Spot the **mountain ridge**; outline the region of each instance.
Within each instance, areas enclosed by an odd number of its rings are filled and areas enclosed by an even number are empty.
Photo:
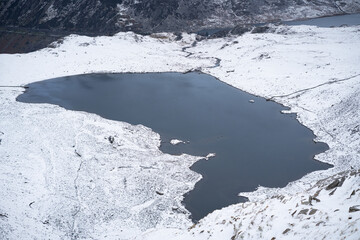
[[[256,0],[251,2],[242,0],[123,0],[43,0],[38,1],[22,0],[5,0],[0,3],[0,26],[6,26],[76,32],[89,32],[98,34],[109,35],[123,31],[133,31],[139,33],[144,33],[176,31],[192,32],[207,28],[233,27],[240,24],[247,24],[283,20],[290,20],[360,12],[360,0],[343,0],[339,1],[327,0],[316,0],[312,1],[302,0]]]

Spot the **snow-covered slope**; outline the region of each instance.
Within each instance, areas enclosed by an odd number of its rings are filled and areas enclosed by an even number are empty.
[[[351,239],[355,240],[359,239],[360,203],[360,191],[359,184],[360,172],[354,170],[340,173],[334,176],[318,182],[311,188],[290,196],[280,194],[262,201],[252,202],[235,205],[216,211],[208,216],[197,224],[190,227],[187,231],[172,229],[162,229],[148,232],[136,239],[172,239],[176,240],[191,239],[210,239],[214,240],[223,239],[308,239]]]
[[[73,35],[52,47],[28,54],[0,55],[0,159],[1,163],[0,178],[0,239],[134,239],[192,239],[257,239],[261,238],[292,239],[340,239],[346,237],[357,239],[359,235],[360,211],[348,212],[350,208],[360,204],[360,175],[356,172],[360,167],[360,133],[359,129],[360,97],[360,27],[352,27],[324,29],[306,26],[288,27],[272,27],[272,33],[254,34],[247,33],[242,36],[204,41],[193,44],[196,36],[184,34],[182,41],[175,41],[175,36],[168,34],[159,34],[145,37],[131,33],[121,33],[114,36],[93,38]],[[311,173],[281,189],[269,189],[262,187],[252,193],[241,193],[251,198],[249,203],[234,205],[210,214],[193,228],[187,212],[180,204],[182,194],[192,188],[200,176],[187,168],[199,158],[185,155],[173,156],[161,153],[158,149],[160,142],[159,135],[144,127],[106,120],[92,114],[68,111],[53,105],[19,103],[14,100],[24,89],[16,86],[50,78],[92,72],[151,72],[174,71],[184,72],[195,69],[214,75],[221,80],[241,89],[279,102],[291,107],[291,111],[298,113],[299,120],[314,131],[319,141],[325,141],[331,149],[315,158],[335,165],[329,170]],[[325,189],[337,178],[345,180],[330,190]],[[314,199],[309,203],[309,195]]]

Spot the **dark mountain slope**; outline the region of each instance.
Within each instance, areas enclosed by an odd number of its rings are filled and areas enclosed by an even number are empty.
[[[360,12],[360,0],[342,0],[338,1],[330,0],[240,0],[55,0],[1,0],[0,5],[0,26],[8,26],[76,32],[103,34],[110,34],[120,31],[131,30],[137,32],[176,31],[195,31],[205,28],[234,26],[238,24],[271,21],[280,19],[285,20],[314,17],[327,15]]]

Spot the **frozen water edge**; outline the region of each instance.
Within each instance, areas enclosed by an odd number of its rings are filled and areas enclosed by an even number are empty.
[[[274,33],[256,34],[246,34],[240,37],[201,41],[194,47],[186,49],[191,55],[182,51],[183,47],[190,46],[194,39],[195,35],[184,35],[182,42],[176,42],[170,33],[169,39],[139,36],[132,33],[120,33],[113,37],[100,37],[94,38],[71,35],[55,48],[49,48],[28,54],[0,55],[0,86],[15,86],[50,78],[92,72],[158,72],[173,71],[184,72],[195,69],[208,73],[231,85],[254,94],[273,99],[287,106],[297,113],[299,121],[314,131],[318,141],[324,141],[330,146],[330,150],[317,156],[318,160],[334,164],[334,168],[309,174],[281,189],[270,189],[261,187],[255,192],[246,194],[252,201],[244,205],[234,205],[211,214],[189,231],[190,222],[186,211],[180,204],[183,193],[191,189],[200,176],[187,168],[199,158],[185,155],[175,156],[163,154],[157,149],[160,143],[159,136],[143,126],[132,126],[125,123],[109,121],[88,113],[67,111],[56,106],[18,103],[14,100],[22,88],[0,88],[0,128],[1,134],[0,157],[2,164],[0,175],[2,187],[0,206],[0,235],[11,239],[36,238],[69,239],[77,237],[81,239],[130,239],[135,237],[153,239],[167,238],[228,239],[246,230],[250,235],[245,238],[268,237],[272,234],[282,238],[321,238],[328,232],[338,232],[330,236],[337,240],[342,230],[344,236],[356,237],[355,229],[359,227],[359,214],[354,212],[351,219],[342,211],[359,200],[359,191],[354,197],[344,201],[341,191],[349,195],[353,189],[359,189],[359,176],[355,175],[345,182],[344,186],[331,197],[327,193],[320,196],[323,206],[317,206],[318,212],[311,216],[311,223],[326,222],[326,216],[330,216],[329,225],[309,229],[310,223],[298,224],[302,216],[294,219],[289,217],[288,211],[314,191],[307,191],[319,180],[353,168],[359,169],[359,151],[360,141],[358,125],[360,110],[359,61],[360,27],[353,27],[326,29],[304,26],[275,28]],[[232,218],[254,219],[257,228],[251,228],[251,222],[244,221],[241,227],[230,223]],[[216,58],[221,59],[220,67],[212,68]],[[282,235],[288,224],[298,225]],[[279,220],[265,220],[264,216],[273,215]],[[331,224],[331,219],[342,219],[341,224]],[[109,143],[108,136],[114,136],[114,143]],[[333,211],[336,206],[341,206],[341,211]],[[278,197],[284,196],[286,203]],[[227,223],[218,227],[223,220]],[[269,225],[267,231],[260,231]]]

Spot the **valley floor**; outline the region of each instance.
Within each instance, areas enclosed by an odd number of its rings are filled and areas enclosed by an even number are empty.
[[[183,34],[181,41],[171,34],[142,36],[131,33],[120,33],[112,37],[89,37],[70,35],[61,43],[55,43],[49,48],[26,54],[0,54],[0,164],[0,239],[9,239],[310,239],[360,239],[360,112],[360,27],[322,28],[307,26],[273,26],[268,33],[250,34],[219,39],[196,41],[195,35]],[[230,206],[212,213],[195,225],[188,219],[189,214],[181,204],[183,194],[193,188],[201,176],[188,168],[201,157],[185,155],[173,156],[159,152],[160,139],[158,134],[143,126],[107,120],[89,113],[68,111],[57,106],[42,104],[27,104],[16,102],[16,98],[24,89],[24,84],[56,77],[95,72],[186,72],[193,70],[201,71],[244,91],[282,103],[296,113],[300,122],[314,131],[318,141],[326,142],[331,149],[316,156],[317,160],[333,164],[334,168],[311,173],[281,189],[260,187],[253,193],[240,193],[250,198],[249,202]],[[110,135],[115,141],[109,141]]]

